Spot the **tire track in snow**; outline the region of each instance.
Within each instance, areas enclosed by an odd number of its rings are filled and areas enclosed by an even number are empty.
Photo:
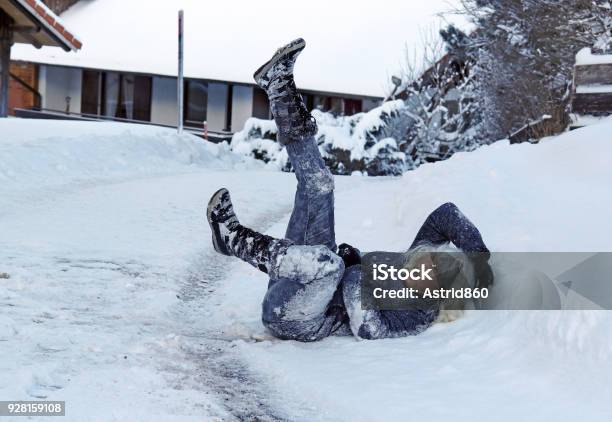
[[[217,397],[220,403],[237,421],[287,421],[292,420],[290,416],[274,407],[273,402],[279,399],[274,400],[273,390],[242,361],[232,342],[239,338],[231,338],[224,334],[222,326],[211,326],[201,333],[186,329],[182,334],[191,340],[182,348],[187,356],[197,364],[198,372],[194,377],[198,384],[208,386]],[[181,289],[179,296],[183,303],[178,312],[184,313],[177,318],[183,318],[187,315],[196,320],[202,313],[197,312],[206,309],[211,303],[218,285],[224,282],[235,266],[240,264],[209,249],[200,256],[197,264],[193,266]],[[285,209],[275,213],[267,213],[258,220],[258,230],[264,231],[286,215],[289,212]],[[298,409],[301,415],[310,413],[309,409]],[[187,324],[187,328],[192,324]]]

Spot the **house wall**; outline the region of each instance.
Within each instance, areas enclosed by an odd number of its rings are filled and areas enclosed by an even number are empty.
[[[42,107],[55,110],[62,111],[66,111],[66,98],[70,97],[70,112],[80,113],[81,109],[81,98],[82,70],[77,68],[71,68],[45,65],[41,65],[39,75],[39,91],[42,96]]]
[[[176,126],[178,121],[177,98],[177,85],[176,78],[164,77],[153,77],[152,86],[151,120],[154,123]]]
[[[598,63],[583,65],[576,65],[574,68],[574,90],[571,101],[571,108],[573,113],[580,115],[585,115],[606,116],[612,114],[612,62],[610,63]],[[602,61],[604,57],[608,57],[612,58],[612,55],[601,55]]]
[[[228,96],[228,85],[224,83],[211,83],[208,84],[208,93],[207,116],[208,129],[214,131],[222,131],[226,129],[226,120]]]
[[[40,106],[37,102],[37,98],[31,91],[27,89],[14,79],[10,77],[9,84],[9,114],[14,115],[14,108],[30,108]],[[33,89],[38,91],[38,66],[34,64],[17,62],[19,63],[10,63],[10,72],[18,77]]]
[[[245,121],[252,116],[253,110],[253,87],[238,85],[233,85],[232,112],[231,131],[234,132],[240,131],[244,126]]]

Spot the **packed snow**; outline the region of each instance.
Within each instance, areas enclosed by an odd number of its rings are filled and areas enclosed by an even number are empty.
[[[438,325],[416,337],[368,342],[334,337],[315,345],[276,341],[258,343],[238,342],[247,360],[284,393],[282,405],[292,407],[288,396],[305,400],[316,408],[321,420],[396,420],[400,419],[455,420],[608,420],[612,415],[608,375],[612,370],[612,313],[579,311],[494,312],[480,313],[476,311],[451,324]],[[612,206],[609,193],[612,177],[608,159],[612,119],[602,123],[533,144],[509,145],[505,140],[469,153],[460,153],[446,161],[422,166],[399,179],[337,178],[342,188],[336,198],[337,239],[365,250],[402,250],[408,246],[428,212],[446,200],[456,203],[479,228],[492,251],[611,251],[609,218]],[[266,288],[265,277],[245,266],[237,267],[232,283],[225,284],[225,298],[219,298],[219,309],[240,308],[226,326],[243,325],[243,332],[263,331],[258,319],[260,300]],[[269,231],[272,235],[282,236],[286,219]]]
[[[612,54],[593,54],[591,48],[585,47],[579,51],[576,55],[576,65],[587,65],[608,64],[612,64]]]
[[[272,339],[260,323],[260,304],[267,285],[266,276],[245,264],[213,252],[204,213],[205,202],[221,185],[229,188],[242,223],[276,236],[283,234],[293,202],[295,182],[292,174],[265,170],[260,163],[191,136],[177,136],[172,130],[114,123],[7,120],[0,120],[0,274],[0,351],[0,397],[9,400],[67,400],[67,421],[234,420],[360,421],[408,419],[445,420],[504,420],[606,421],[611,419],[612,315],[608,311],[470,312],[452,323],[437,325],[416,337],[362,342],[350,337],[333,337],[309,344]],[[454,201],[479,228],[492,251],[612,251],[610,228],[612,171],[610,166],[612,118],[533,144],[510,145],[504,140],[437,163],[424,165],[398,178],[336,176],[336,223],[337,241],[350,243],[364,250],[405,250],[428,213],[443,202]],[[493,263],[501,284],[513,282]]]
[[[612,84],[601,84],[599,85],[581,85],[576,87],[576,93],[581,94],[587,94],[608,93],[612,93]]]

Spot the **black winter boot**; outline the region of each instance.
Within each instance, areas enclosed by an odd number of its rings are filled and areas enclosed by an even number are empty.
[[[215,250],[224,255],[237,257],[266,273],[271,273],[277,266],[277,258],[283,255],[287,248],[292,245],[290,241],[283,239],[276,239],[262,234],[241,225],[235,215],[228,190],[223,187],[213,195],[208,204],[207,211],[207,218],[211,228],[213,245]]]
[[[301,96],[298,92],[293,77],[294,64],[298,56],[305,47],[305,41],[299,38],[283,47],[279,48],[272,58],[258,69],[254,74],[254,79],[259,86],[266,91],[270,102],[270,107],[279,131],[279,143],[284,144],[294,141],[298,141],[315,134],[317,130],[316,123],[308,111]]]

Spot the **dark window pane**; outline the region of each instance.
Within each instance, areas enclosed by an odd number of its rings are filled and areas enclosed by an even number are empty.
[[[344,113],[344,103],[342,99],[338,97],[330,97],[330,103],[329,112],[330,112],[335,115],[340,115]]]
[[[97,115],[99,114],[99,108],[100,80],[100,72],[84,70],[82,80],[81,113]]]
[[[135,76],[134,81],[134,103],[133,120],[150,121],[151,117],[151,103],[152,81],[152,77],[142,76]]]
[[[362,111],[362,100],[354,99],[345,99],[344,102],[344,111],[345,115],[349,115],[347,116],[353,115]]]
[[[228,88],[226,104],[226,126],[224,130],[229,131],[231,131],[232,112],[232,108],[233,104],[232,105],[233,93],[233,86],[232,84],[228,84]]]
[[[314,104],[314,96],[310,94],[301,93],[301,95],[306,106],[308,110],[312,110],[316,108]]]
[[[207,116],[208,88],[208,84],[205,82],[194,80],[189,80],[185,82],[185,123],[189,125],[195,125],[199,126],[206,120]]]
[[[113,72],[105,72],[102,79],[103,87],[101,90],[103,94],[102,105],[102,114],[105,116],[133,120],[150,121],[151,109],[151,97],[152,81],[151,77],[129,74],[125,74]]]
[[[270,110],[269,101],[266,92],[260,88],[256,87],[253,92],[253,117],[264,119],[269,119],[270,115]]]
[[[313,102],[314,108],[316,108],[322,111],[327,112],[331,110],[331,105],[332,101],[331,97],[326,96],[322,96],[316,95],[314,98]]]

